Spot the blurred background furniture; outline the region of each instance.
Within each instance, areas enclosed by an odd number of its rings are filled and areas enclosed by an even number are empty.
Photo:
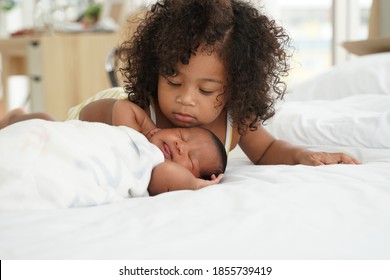
[[[32,112],[43,111],[51,114],[59,120],[63,120],[66,116],[68,109],[84,100],[99,91],[108,88],[111,84],[103,65],[106,56],[118,43],[118,36],[116,32],[108,33],[97,32],[91,33],[56,33],[50,36],[24,36],[0,40],[0,52],[2,56],[2,82],[4,102],[2,106],[7,106],[8,93],[6,82],[10,75],[27,75],[30,81],[30,99]]]
[[[113,48],[107,55],[105,61],[105,69],[107,73],[112,87],[118,87],[119,85],[117,76],[118,66],[118,48]]]
[[[356,55],[364,55],[390,51],[390,18],[388,14],[390,10],[390,1],[378,0],[373,0],[370,12],[368,38],[364,40],[356,40],[343,42],[342,46],[349,52]]]

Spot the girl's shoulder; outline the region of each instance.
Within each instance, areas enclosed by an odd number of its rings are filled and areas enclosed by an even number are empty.
[[[92,102],[97,100],[104,99],[122,99],[127,98],[127,94],[122,87],[112,87],[114,88],[109,88],[105,90],[101,91],[75,106],[69,109],[66,120],[72,120],[79,119],[79,114],[83,107]]]

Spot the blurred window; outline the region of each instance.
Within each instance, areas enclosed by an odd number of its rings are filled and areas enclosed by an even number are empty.
[[[368,29],[369,10],[371,5],[371,0],[318,0],[314,1],[308,0],[263,0],[265,11],[281,25],[286,28],[292,39],[292,45],[294,48],[294,54],[291,63],[293,68],[288,79],[289,83],[296,83],[320,73],[328,69],[331,65],[339,63],[352,58],[345,50],[340,47],[340,43],[347,40],[367,39]]]

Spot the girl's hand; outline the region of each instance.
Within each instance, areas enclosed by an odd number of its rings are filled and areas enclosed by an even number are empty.
[[[197,179],[196,185],[196,189],[198,189],[215,184],[218,184],[222,179],[224,175],[225,174],[219,174],[217,178],[214,174],[211,176],[211,180],[206,180],[197,178],[196,181]]]
[[[358,160],[346,154],[342,153],[335,153],[319,152],[307,151],[307,150],[302,152],[297,155],[297,163],[300,164],[315,166],[323,165],[336,164],[360,164],[362,163]]]

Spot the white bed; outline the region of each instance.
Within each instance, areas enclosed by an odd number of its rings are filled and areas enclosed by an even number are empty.
[[[133,198],[93,207],[46,210],[0,211],[0,259],[275,259],[390,259],[390,53],[357,58],[295,88],[268,127],[273,134],[294,143],[322,151],[342,151],[350,154],[363,161],[362,165],[333,165],[316,167],[304,166],[253,166],[238,150],[232,153],[223,183],[197,191],[179,191],[152,197]]]

